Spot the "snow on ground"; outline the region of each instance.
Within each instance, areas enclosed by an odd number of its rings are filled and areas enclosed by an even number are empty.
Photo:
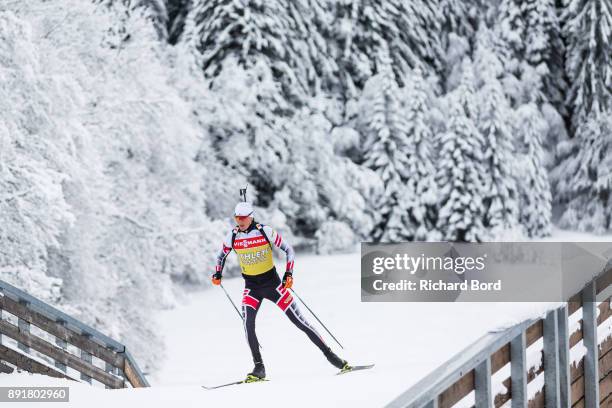
[[[542,303],[360,303],[360,257],[358,253],[332,256],[301,255],[296,259],[295,290],[319,316],[345,347],[344,352],[330,341],[333,348],[352,363],[377,363],[373,370],[335,377],[335,371],[303,333],[297,330],[271,302],[264,303],[258,315],[257,328],[270,383],[254,384],[204,392],[200,397],[202,401],[236,406],[251,402],[257,405],[286,406],[289,397],[292,406],[381,406],[388,402],[477,338],[516,315],[539,315],[553,304]],[[252,367],[241,322],[220,288],[212,288],[192,295],[178,309],[164,313],[160,319],[166,337],[168,354],[161,371],[150,377],[154,386],[184,386],[213,385],[243,377]],[[239,278],[225,280],[225,287],[238,303],[244,282]],[[321,330],[326,339],[332,339]]]
[[[203,390],[200,385],[214,385],[242,378],[253,367],[240,319],[220,288],[211,288],[187,295],[179,307],[159,314],[160,327],[165,336],[167,355],[159,372],[151,373],[149,377],[152,387],[148,389],[108,391],[70,382],[72,403],[61,406],[107,407],[132,405],[152,407],[174,405],[183,407],[224,406],[309,407],[313,406],[334,407],[342,406],[361,407],[383,406],[455,354],[485,333],[523,318],[540,316],[555,303],[360,303],[360,254],[353,253],[330,256],[297,254],[294,288],[343,344],[346,350],[341,350],[321,328],[321,333],[335,351],[353,363],[376,363],[375,369],[341,376],[334,376],[336,371],[301,331],[297,330],[274,304],[265,300],[257,318],[257,329],[269,382],[235,386],[216,390]],[[0,377],[0,386],[9,385],[67,383],[60,380],[26,374]],[[224,285],[236,303],[240,301],[243,285],[242,278],[224,279]],[[557,231],[551,240],[596,240],[592,235]],[[304,314],[319,327],[303,306]]]

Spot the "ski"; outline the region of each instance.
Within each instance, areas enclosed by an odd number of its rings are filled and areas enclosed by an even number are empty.
[[[344,369],[337,373],[336,375],[346,374],[347,373],[355,371],[364,370],[373,368],[376,364],[370,364],[368,365],[360,365],[350,366],[346,369]]]
[[[244,380],[240,380],[214,386],[204,386],[203,384],[202,388],[209,390],[211,390],[229,386],[241,384],[251,383],[268,381],[270,381],[266,379],[250,380],[246,379]]]

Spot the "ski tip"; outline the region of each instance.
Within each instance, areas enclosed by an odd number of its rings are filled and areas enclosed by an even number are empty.
[[[219,385],[211,386],[202,385],[201,387],[204,389],[209,390],[213,390],[226,387],[235,385],[253,383],[260,382],[269,381],[268,379],[264,378],[265,379],[260,379],[256,380],[250,379],[241,380],[233,382],[223,384]]]
[[[349,368],[341,370],[341,371],[336,374],[337,375],[345,374],[350,372],[364,370],[373,368],[376,364],[368,364],[366,365],[358,365],[350,366]]]

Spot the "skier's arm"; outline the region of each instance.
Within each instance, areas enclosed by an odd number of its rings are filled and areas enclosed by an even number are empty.
[[[295,253],[291,245],[283,239],[281,235],[275,230],[268,226],[264,226],[265,233],[269,238],[272,244],[280,249],[285,252],[286,256],[286,272],[292,273],[294,265]]]
[[[217,253],[216,258],[215,273],[213,276],[213,284],[214,282],[215,277],[220,281],[221,276],[226,258],[231,251],[231,243],[232,233],[230,232],[225,238],[222,245],[221,249]]]

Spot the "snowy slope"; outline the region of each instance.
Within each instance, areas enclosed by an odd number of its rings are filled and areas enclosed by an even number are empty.
[[[298,254],[296,262],[295,289],[345,346],[344,352],[321,330],[330,345],[343,356],[353,363],[376,362],[373,370],[335,377],[335,371],[303,333],[294,328],[275,305],[266,301],[260,310],[257,323],[259,339],[270,382],[237,386],[211,391],[203,390],[200,385],[214,385],[241,378],[253,367],[240,320],[220,288],[211,288],[188,295],[179,306],[158,316],[160,329],[166,339],[166,359],[161,362],[159,371],[149,375],[151,389],[107,391],[71,382],[71,406],[105,407],[132,404],[151,407],[173,405],[186,407],[264,405],[271,407],[350,406],[372,407],[384,405],[488,330],[506,326],[522,319],[539,315],[555,304],[549,303],[360,303],[360,253],[342,255],[322,256]],[[0,376],[0,386],[11,384],[55,384],[63,381],[23,373],[18,376]],[[238,304],[243,286],[242,278],[226,279],[223,284]],[[596,240],[592,236],[556,231],[552,240]]]
[[[334,376],[335,371],[301,331],[296,330],[275,306],[268,301],[259,311],[257,326],[270,382],[206,392],[199,396],[202,400],[236,406],[251,402],[276,406],[287,406],[287,398],[291,398],[293,406],[382,406],[454,354],[482,335],[487,330],[506,325],[528,316],[535,316],[552,304],[506,303],[360,303],[360,258],[358,254],[327,256],[299,256],[296,262],[295,289],[344,345],[346,350],[339,350],[328,335],[323,335],[339,353],[353,363],[376,362],[375,369],[339,377]],[[191,295],[182,306],[161,316],[161,326],[166,336],[168,354],[161,370],[150,378],[154,386],[183,386],[196,387],[201,384],[216,384],[240,378],[252,368],[251,361],[240,320],[220,289],[213,288],[204,292]],[[237,302],[242,291],[242,279],[226,280],[225,286]]]

